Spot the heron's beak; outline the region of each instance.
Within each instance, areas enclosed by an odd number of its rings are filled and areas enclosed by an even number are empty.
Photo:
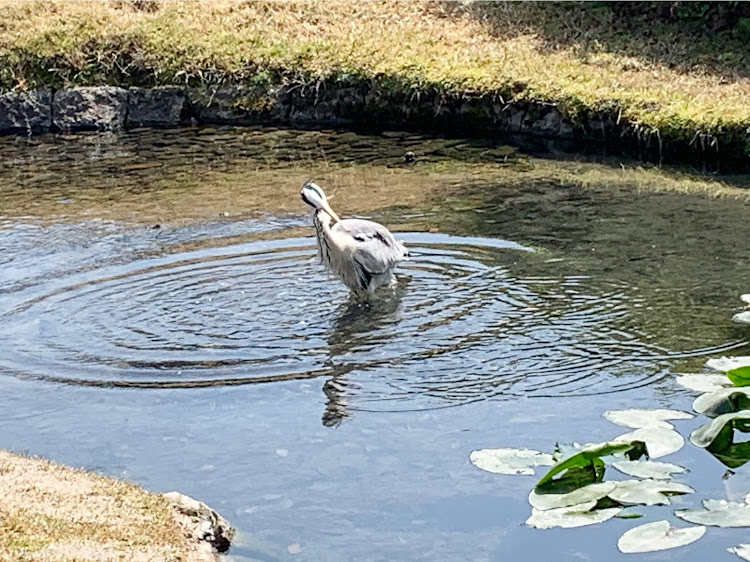
[[[340,222],[340,218],[338,216],[332,209],[329,204],[325,201],[322,208],[326,212],[333,218],[335,222]]]

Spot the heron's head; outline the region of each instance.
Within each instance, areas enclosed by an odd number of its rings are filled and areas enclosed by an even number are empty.
[[[326,196],[321,187],[311,180],[303,184],[301,192],[301,197],[304,202],[317,210],[322,210],[329,214],[337,223],[340,219],[328,204]]]

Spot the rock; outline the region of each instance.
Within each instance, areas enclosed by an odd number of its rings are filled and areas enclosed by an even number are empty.
[[[186,92],[182,87],[173,86],[169,87],[145,88],[130,87],[128,91],[126,126],[131,127],[157,127],[162,128],[179,126],[183,119],[187,98]]]
[[[289,118],[292,124],[309,125],[337,125],[348,124],[362,118],[365,105],[365,96],[363,86],[346,86],[332,85],[323,82],[305,87],[295,90]]]
[[[47,88],[29,91],[8,92],[0,95],[0,133],[22,132],[31,133],[47,132],[51,125],[51,114],[52,94]]]
[[[260,86],[230,85],[232,86],[211,87],[191,89],[189,93],[191,104],[199,122],[205,123],[234,124],[244,125],[249,124],[277,124],[285,121],[288,110],[288,92],[283,88],[267,88]]]
[[[58,129],[65,132],[81,130],[119,130],[123,128],[125,121],[128,99],[128,91],[122,88],[107,86],[101,87],[84,87],[58,90],[54,96],[52,106],[52,123]]]
[[[228,522],[215,511],[205,504],[178,492],[174,491],[162,494],[174,507],[187,534],[208,545],[220,553],[226,552],[229,548],[231,541],[234,537],[235,531]]]

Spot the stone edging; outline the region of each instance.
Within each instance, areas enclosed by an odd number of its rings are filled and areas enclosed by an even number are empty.
[[[729,133],[726,140],[696,133],[691,140],[666,137],[620,119],[618,111],[579,112],[573,120],[560,105],[538,102],[506,102],[500,95],[478,94],[451,94],[431,90],[420,92],[395,91],[373,81],[342,83],[332,79],[306,85],[255,86],[238,84],[198,87],[167,86],[151,88],[80,87],[57,90],[41,89],[0,94],[0,134],[20,133],[69,132],[84,130],[112,131],[141,127],[170,128],[192,123],[248,125],[301,126],[359,126],[381,128],[415,129],[464,134],[526,134],[553,139],[604,142],[615,150],[619,147],[650,152],[664,158],[746,158],[750,141],[747,134]]]

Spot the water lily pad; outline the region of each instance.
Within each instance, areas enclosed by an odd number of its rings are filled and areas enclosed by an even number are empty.
[[[720,390],[731,385],[731,381],[725,375],[717,374],[684,374],[679,376],[675,380],[676,383],[690,390],[703,393],[708,393]]]
[[[738,387],[750,386],[750,366],[742,366],[744,367],[739,367],[726,371],[726,375],[733,384]]]
[[[732,444],[733,432],[736,429],[740,431],[746,432],[750,431],[750,410],[744,410],[742,411],[723,414],[695,429],[690,436],[690,441],[696,446],[704,448],[712,447],[717,450],[722,450]]]
[[[717,526],[722,527],[750,527],[750,507],[747,503],[733,502],[722,500],[703,500],[704,509],[692,509],[675,511],[675,515],[689,522],[701,525]]]
[[[550,466],[554,464],[552,455],[533,450],[527,449],[499,448],[501,449],[484,449],[472,451],[470,455],[470,461],[476,466],[484,470],[495,473],[513,475],[517,474],[534,475],[534,466]]]
[[[575,442],[571,443],[557,443],[553,451],[552,455],[556,462],[557,462],[574,455],[585,449],[589,449],[600,445],[600,443],[582,443]]]
[[[650,461],[636,461],[622,460],[611,463],[615,468],[624,473],[639,478],[646,478],[659,480],[670,479],[673,473],[683,473],[688,472],[686,468],[673,464],[669,463]]]
[[[706,363],[707,366],[716,370],[724,372],[740,367],[746,366],[750,366],[750,356],[738,356],[736,357],[725,357],[709,359]]]
[[[690,527],[680,529],[672,527],[668,521],[664,520],[645,524],[631,529],[623,534],[618,541],[618,547],[622,553],[637,553],[650,552],[674,548],[692,543],[698,540],[705,534],[706,528],[702,526]]]
[[[723,414],[750,409],[750,388],[742,388],[731,386],[731,387],[704,394],[696,398],[693,403],[693,409],[698,413],[703,414],[709,417],[715,417]]]
[[[665,420],[676,419],[690,419],[694,417],[692,414],[682,411],[665,409],[630,409],[626,410],[610,410],[603,413],[603,417],[609,421],[618,425],[633,428],[660,427],[667,429],[673,429],[673,426]]]
[[[730,552],[734,553],[745,560],[750,561],[750,544],[740,544],[740,545],[726,549]]]
[[[647,479],[645,480],[628,480],[616,482],[616,486],[608,495],[608,497],[622,504],[633,505],[641,504],[644,505],[669,505],[670,501],[666,494],[671,495],[694,493],[692,488],[684,484],[673,482],[667,482]]]
[[[621,508],[610,508],[590,511],[596,505],[596,501],[590,501],[579,505],[547,510],[532,509],[532,514],[526,522],[529,526],[541,529],[547,529],[555,527],[569,528],[578,527],[595,524],[605,521],[617,515],[621,510]]]
[[[712,446],[708,449],[710,453],[726,466],[733,469],[743,465],[750,461],[750,442],[746,441],[744,442],[736,443],[732,443],[722,449],[718,449]]]
[[[591,471],[595,481],[601,479],[604,464],[601,458],[617,453],[624,454],[632,461],[646,454],[646,446],[643,440],[633,439],[620,439],[615,442],[605,442],[589,446],[555,464],[539,481],[535,487],[539,488],[559,474],[572,469],[580,468]],[[581,482],[579,487],[589,482]]]
[[[599,482],[582,487],[565,494],[542,494],[532,490],[529,496],[529,502],[533,508],[540,510],[547,510],[573,506],[583,504],[592,501],[597,501],[605,497],[616,488],[616,482]]]
[[[625,442],[640,441],[645,442],[649,457],[654,458],[662,457],[677,451],[684,445],[684,440],[682,436],[674,430],[661,427],[645,427],[623,435],[616,437],[614,441],[619,442]]]

